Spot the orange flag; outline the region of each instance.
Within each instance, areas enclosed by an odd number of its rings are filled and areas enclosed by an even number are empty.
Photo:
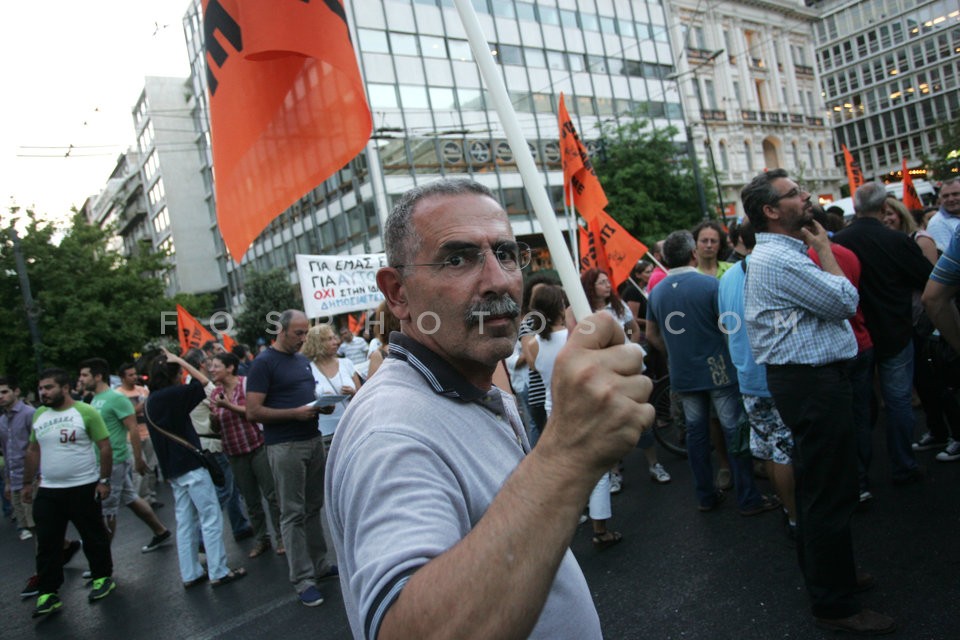
[[[604,210],[608,203],[607,199],[590,160],[587,152],[578,135],[565,106],[563,94],[561,93],[559,104],[559,115],[560,143],[564,176],[564,191],[566,204],[571,205],[570,196],[571,187],[573,192],[573,204],[583,217],[588,221]]]
[[[221,333],[220,335],[224,347],[227,352],[232,352],[233,348],[237,344],[235,340],[229,335],[225,333]]]
[[[608,273],[615,289],[626,279],[637,262],[645,256],[648,250],[644,244],[634,238],[606,212],[600,212],[595,223],[595,233],[602,243],[609,267]]]
[[[846,171],[850,193],[852,198],[857,188],[865,182],[859,163],[854,160],[853,156],[845,145],[841,145],[844,156]]]
[[[601,239],[602,230],[599,224],[599,216],[594,216],[588,223],[587,228],[579,227],[580,272],[593,268],[597,268],[609,274],[610,270],[604,246]]]
[[[225,244],[238,263],[252,242],[275,217],[346,164],[362,150],[371,133],[371,118],[349,33],[342,0],[307,1],[225,0],[203,0],[204,27],[218,224]]]
[[[351,333],[355,335],[360,335],[364,327],[366,318],[366,313],[361,313],[357,318],[352,314],[347,314],[348,328]]]
[[[918,211],[923,209],[923,204],[916,190],[911,176],[907,167],[906,159],[902,159],[902,201],[908,210],[913,211]]]
[[[197,320],[188,311],[178,304],[176,307],[177,311],[178,333],[181,350],[181,354],[185,354],[190,348],[199,348],[205,343],[210,340],[215,340],[214,336]]]

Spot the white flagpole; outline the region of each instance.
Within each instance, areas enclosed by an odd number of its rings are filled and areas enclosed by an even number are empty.
[[[576,319],[581,322],[591,311],[586,295],[582,288],[575,264],[568,254],[556,216],[510,100],[501,75],[497,68],[476,14],[469,0],[454,0],[469,40],[472,51],[506,134],[507,140],[515,156],[525,189],[530,198],[549,250]]]
[[[578,246],[579,236],[579,225],[576,220],[575,206],[571,204],[568,208],[565,203],[565,211],[567,218],[568,227],[570,235],[571,254],[575,264],[579,264],[579,250]],[[573,196],[573,185],[571,184],[569,190],[571,203],[574,203]]]

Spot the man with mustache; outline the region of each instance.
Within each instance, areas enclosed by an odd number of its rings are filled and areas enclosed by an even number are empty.
[[[516,241],[506,213],[487,188],[474,182],[443,180],[410,190],[396,204],[384,232],[388,265],[377,273],[378,284],[402,329],[390,335],[390,354],[374,378],[358,392],[341,421],[329,457],[325,490],[332,537],[340,564],[344,602],[354,637],[549,638],[601,638],[600,623],[584,578],[568,547],[582,510],[597,479],[636,443],[642,430],[652,424],[653,408],[646,403],[652,383],[640,374],[641,353],[624,344],[623,330],[605,312],[583,318],[556,361],[553,384],[555,402],[549,428],[531,451],[512,397],[492,385],[492,374],[516,344],[523,269],[530,261],[530,248]]]
[[[859,346],[848,319],[855,315],[860,295],[843,273],[832,251],[826,230],[814,220],[810,194],[794,182],[782,168],[759,174],[741,192],[742,202],[758,239],[747,269],[744,290],[746,327],[754,360],[766,366],[767,385],[784,423],[791,429],[795,443],[795,477],[797,504],[797,554],[817,625],[827,629],[868,634],[890,633],[898,627],[892,618],[862,607],[854,594],[876,584],[870,575],[856,572],[850,523],[859,501],[856,441],[849,363],[857,354]],[[816,250],[822,269],[807,257],[806,246]]]

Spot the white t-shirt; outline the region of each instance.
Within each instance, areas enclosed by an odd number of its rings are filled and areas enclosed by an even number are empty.
[[[79,402],[61,412],[44,406],[34,413],[33,428],[30,439],[40,445],[41,488],[69,488],[97,482],[101,478],[95,442],[109,437],[107,429],[100,414],[92,406]]]
[[[557,331],[553,331],[548,339],[544,339],[537,333],[536,338],[539,348],[535,363],[535,367],[542,377],[546,391],[545,402],[545,410],[548,418],[552,410],[552,401],[551,382],[555,361],[568,338],[568,329],[562,329]]]
[[[353,378],[356,373],[356,369],[353,363],[347,358],[337,358],[338,368],[336,375],[328,377],[311,361],[311,369],[316,384],[315,391],[317,397],[324,395],[340,395],[342,386],[356,387]],[[328,415],[324,414],[319,414],[319,429],[324,436],[329,436],[333,434],[341,417],[349,403],[349,399],[336,403],[334,413]]]

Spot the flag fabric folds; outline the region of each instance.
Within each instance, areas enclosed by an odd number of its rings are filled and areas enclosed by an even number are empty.
[[[176,306],[177,312],[177,322],[179,341],[182,355],[192,348],[201,348],[204,343],[211,340],[215,340],[214,336],[193,316],[179,304]]]
[[[844,157],[846,171],[850,193],[852,198],[857,188],[865,182],[859,163],[854,159],[852,154],[845,145],[841,145]]]
[[[603,211],[588,222],[588,230],[592,238],[593,243],[596,248],[597,266],[607,272],[615,288],[628,278],[632,269],[646,254],[648,250],[645,245],[633,237],[607,213]],[[606,268],[602,265],[606,261]]]
[[[347,314],[348,330],[355,335],[360,335],[364,328],[366,321],[366,312],[356,315],[352,314]]]
[[[275,217],[345,165],[364,148],[372,130],[371,117],[348,28],[342,0],[267,2],[263,0],[203,0],[204,29],[218,226],[230,253],[238,263],[252,242]]]
[[[585,228],[579,227],[579,236],[580,268],[581,272],[594,267],[610,274],[610,268],[602,238],[602,229],[599,222],[599,217],[594,217]]]
[[[913,211],[918,211],[923,209],[923,204],[917,192],[907,166],[905,157],[902,161],[902,201],[908,210]]]
[[[583,217],[589,220],[592,216],[606,208],[608,201],[598,179],[586,149],[582,143],[571,120],[565,105],[563,94],[561,93],[559,104],[559,117],[560,142],[564,180],[564,193],[567,206],[573,204]],[[570,199],[571,190],[573,191],[573,203]]]

